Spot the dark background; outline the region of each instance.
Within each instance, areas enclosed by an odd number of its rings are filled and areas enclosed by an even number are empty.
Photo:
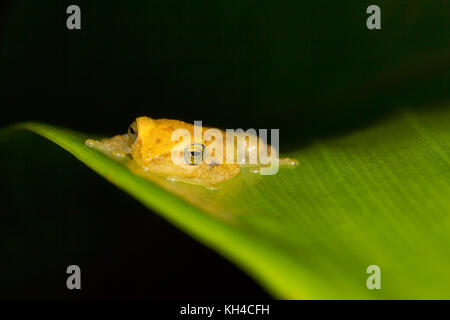
[[[448,1],[271,1],[171,1],[106,1],[14,0],[0,3],[0,90],[1,126],[25,120],[36,120],[72,128],[82,132],[112,134],[123,133],[136,116],[167,117],[186,121],[203,120],[205,124],[227,128],[281,128],[281,152],[330,136],[348,132],[380,120],[401,108],[430,108],[449,98],[450,62],[450,6]],[[64,151],[38,137],[23,133],[2,143],[1,153],[2,195],[3,204],[0,219],[0,298],[27,297],[120,297],[163,298],[268,297],[266,293],[241,271],[225,260],[178,230],[88,169]],[[81,292],[67,292],[65,268],[70,264],[79,264],[83,275]],[[80,5],[82,14],[82,29],[70,31],[66,29],[66,7],[71,4]],[[366,7],[378,3],[382,12],[382,30],[371,31],[366,28]]]

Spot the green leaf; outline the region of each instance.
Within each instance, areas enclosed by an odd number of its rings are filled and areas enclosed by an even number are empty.
[[[285,155],[298,159],[300,163],[297,168],[281,168],[275,176],[261,176],[244,169],[239,176],[221,184],[219,190],[212,191],[202,187],[168,181],[154,176],[151,181],[136,175],[125,165],[85,146],[84,141],[88,136],[66,129],[39,123],[23,123],[3,129],[2,136],[18,129],[30,130],[56,143],[98,173],[206,245],[212,247],[245,270],[273,294],[282,298],[360,298],[450,298],[450,161],[450,112],[448,108],[439,108],[426,111],[403,111],[370,127],[341,136],[316,142]],[[378,265],[381,269],[381,290],[369,290],[366,285],[368,265]]]

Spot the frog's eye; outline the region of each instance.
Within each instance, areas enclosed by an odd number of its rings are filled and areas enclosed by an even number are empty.
[[[194,165],[200,164],[203,160],[203,159],[205,152],[205,146],[202,144],[198,143],[196,144],[192,144],[188,146],[184,149],[184,154],[183,152],[184,159],[187,164]]]
[[[137,128],[137,124],[135,120],[129,127],[128,130],[128,141],[129,145],[133,144],[136,140],[138,132]]]

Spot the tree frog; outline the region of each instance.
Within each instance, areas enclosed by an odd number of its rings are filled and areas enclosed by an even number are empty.
[[[245,161],[237,161],[237,147],[232,158],[236,161],[229,162],[226,158],[226,143],[225,138],[221,144],[217,144],[216,137],[226,137],[225,132],[219,129],[197,126],[182,121],[166,119],[154,119],[143,116],[136,119],[128,128],[128,133],[98,140],[86,139],[86,145],[118,159],[129,159],[133,161],[144,170],[167,178],[169,180],[201,185],[212,188],[217,184],[230,179],[239,174],[241,166],[245,165]],[[298,163],[294,158],[277,159],[279,163],[294,166]],[[245,159],[248,160],[250,148],[249,137],[245,137]],[[263,165],[259,163],[253,165],[253,172],[258,172]],[[200,140],[196,142],[194,138],[200,129]],[[177,154],[181,161],[174,161],[173,154]],[[257,146],[261,147],[264,142],[258,140]],[[267,145],[263,146],[269,148],[270,152],[276,152]],[[205,155],[210,148],[209,158]]]

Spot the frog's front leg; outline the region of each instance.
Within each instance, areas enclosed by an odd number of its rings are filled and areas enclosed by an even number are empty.
[[[221,182],[226,181],[237,175],[240,171],[240,167],[235,164],[222,165],[216,164],[211,163],[204,167],[205,168],[194,177],[182,177],[173,175],[167,176],[167,180],[181,182],[203,186],[211,190],[218,190],[217,184]]]
[[[215,185],[210,183],[204,179],[200,178],[193,178],[177,176],[168,176],[165,178],[169,181],[174,182],[181,182],[193,185],[197,185],[202,186],[210,190],[218,190],[218,189]]]
[[[99,141],[92,139],[86,139],[85,144],[89,147],[95,149],[105,154],[116,158],[123,159],[127,157],[131,152],[131,148],[129,144],[129,136],[126,134],[122,135],[117,135],[111,138],[105,138]]]

